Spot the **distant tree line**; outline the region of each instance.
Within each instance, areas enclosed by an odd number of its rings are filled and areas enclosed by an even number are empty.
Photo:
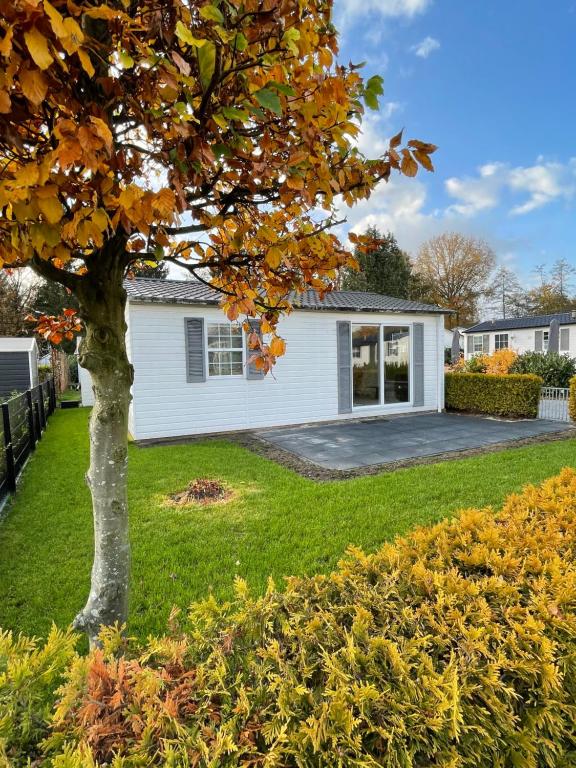
[[[365,230],[371,242],[370,248],[356,249],[358,271],[348,269],[341,275],[340,288],[347,290],[364,290],[441,305],[455,312],[447,320],[448,327],[469,326],[482,317],[516,317],[526,315],[551,314],[576,309],[576,293],[573,286],[576,269],[565,259],[558,259],[548,270],[543,266],[537,267],[538,285],[525,289],[511,267],[497,266],[495,253],[486,241],[456,233],[445,233],[424,242],[414,259],[401,249],[392,233],[382,234],[375,226]]]

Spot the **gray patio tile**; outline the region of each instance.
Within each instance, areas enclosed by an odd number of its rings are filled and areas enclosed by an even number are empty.
[[[417,415],[363,422],[353,421],[345,423],[263,430],[258,433],[261,438],[326,468],[339,469],[348,469],[473,448],[520,439],[525,437],[562,431],[571,427],[558,422],[540,420],[510,421],[471,415],[445,414]]]

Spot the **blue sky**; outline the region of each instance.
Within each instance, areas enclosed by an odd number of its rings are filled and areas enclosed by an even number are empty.
[[[384,76],[385,94],[380,112],[367,114],[360,146],[371,157],[385,149],[388,137],[404,126],[406,135],[440,145],[434,157],[436,174],[419,173],[416,180],[395,179],[347,214],[349,226],[361,229],[370,223],[395,232],[402,247],[414,254],[423,240],[442,231],[456,230],[482,237],[492,244],[500,262],[516,270],[526,285],[536,282],[534,267],[565,257],[576,267],[576,0],[400,0],[335,0],[335,23],[340,31],[341,61],[366,61],[365,76],[378,73]]]

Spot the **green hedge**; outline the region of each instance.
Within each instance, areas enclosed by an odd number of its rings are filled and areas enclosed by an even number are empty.
[[[576,422],[576,375],[570,379],[569,386],[569,414],[571,419]]]
[[[49,768],[84,768],[88,766],[234,768],[570,768],[576,759],[576,472],[565,469],[561,475],[510,497],[499,514],[490,509],[466,511],[457,519],[418,531],[370,555],[352,549],[332,575],[290,579],[283,593],[271,586],[265,597],[251,596],[244,582],[238,581],[236,600],[222,605],[211,598],[192,607],[188,617],[171,616],[171,634],[117,656],[122,647],[109,632],[103,650],[74,661],[60,695],[52,735],[45,745]]]
[[[502,375],[471,373],[445,373],[445,405],[447,409],[509,417],[535,418],[537,416],[542,378],[529,374],[514,374]]]
[[[542,377],[544,386],[551,387],[565,388],[569,386],[569,381],[576,373],[576,360],[563,354],[550,352],[542,353],[529,351],[519,355],[512,364],[510,368],[510,373],[538,375]]]

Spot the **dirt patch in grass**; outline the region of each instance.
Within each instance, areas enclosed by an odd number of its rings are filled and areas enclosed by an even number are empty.
[[[228,501],[232,498],[233,494],[231,490],[218,480],[207,478],[198,478],[193,481],[184,489],[180,491],[169,495],[166,501],[173,506],[180,506],[197,505],[204,506]]]

